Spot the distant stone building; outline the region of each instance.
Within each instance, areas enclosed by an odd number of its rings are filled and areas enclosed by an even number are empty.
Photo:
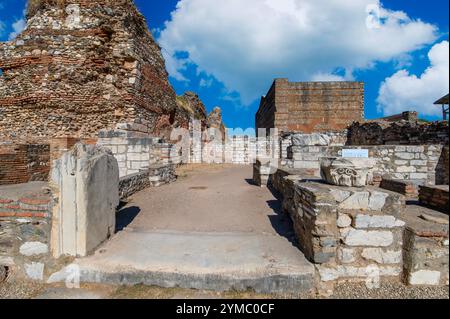
[[[259,109],[256,115],[256,128],[277,128],[280,132],[292,132],[307,133],[333,131],[339,131],[344,129],[355,121],[362,121],[364,117],[364,83],[360,82],[302,82],[296,83],[290,82],[286,79],[276,79],[266,96],[262,97]]]
[[[166,136],[173,124],[177,106],[175,92],[169,83],[164,61],[159,47],[148,30],[145,18],[139,13],[132,0],[66,0],[62,1],[44,0],[30,0],[28,9],[26,30],[13,41],[0,44],[0,139],[72,136],[87,138],[96,137],[99,130],[120,128],[158,136]]]

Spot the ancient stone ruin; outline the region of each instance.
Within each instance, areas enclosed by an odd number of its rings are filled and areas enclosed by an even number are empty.
[[[425,123],[413,111],[376,120],[364,120],[364,84],[359,82],[290,82],[286,79],[276,79],[257,112],[255,127],[267,131],[256,136],[231,135],[223,123],[220,107],[210,112],[194,91],[178,96],[170,85],[161,52],[148,29],[145,20],[131,0],[43,0],[29,2],[26,30],[14,40],[0,45],[0,247],[0,281],[22,279],[51,283],[68,281],[76,268],[81,282],[121,285],[141,284],[215,290],[253,290],[265,293],[307,293],[331,294],[336,285],[343,281],[362,282],[373,288],[383,281],[402,283],[408,286],[448,286],[448,179],[448,121]],[[183,174],[183,169],[194,169],[195,175]],[[194,213],[208,209],[201,217]]]

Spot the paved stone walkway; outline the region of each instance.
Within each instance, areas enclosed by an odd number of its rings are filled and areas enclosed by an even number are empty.
[[[251,185],[252,168],[247,166],[221,167],[206,167],[202,166],[181,177],[176,183],[158,188],[147,189],[135,195],[118,214],[118,232],[114,238],[98,249],[95,255],[76,261],[82,270],[82,282],[132,285],[142,283],[159,286],[219,290],[246,290],[251,288],[258,292],[295,292],[308,291],[313,285],[314,268],[292,242],[293,234],[289,218],[279,212],[279,203],[270,190]],[[57,280],[61,276],[56,275],[53,279]]]

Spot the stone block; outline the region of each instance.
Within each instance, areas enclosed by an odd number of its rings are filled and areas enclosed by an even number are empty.
[[[315,134],[296,134],[292,136],[292,145],[297,146],[326,146],[330,145],[331,137],[325,134],[313,133]]]
[[[410,274],[408,282],[411,285],[439,285],[440,283],[441,278],[441,274],[439,271],[425,270],[418,270],[420,271],[413,272]]]
[[[119,169],[117,161],[109,150],[99,146],[76,144],[72,151],[65,153],[60,160],[56,161],[52,173],[52,183],[59,188],[58,206],[54,210],[55,218],[62,222],[53,230],[52,239],[52,250],[56,258],[62,255],[77,256],[85,256],[90,253],[108,238],[114,234],[116,209],[119,203]]]
[[[347,264],[352,263],[356,261],[356,254],[355,249],[345,248],[340,248],[338,251],[338,258],[341,263]]]
[[[347,234],[344,239],[344,244],[351,246],[362,246],[383,247],[387,247],[393,244],[394,240],[393,232],[387,231],[371,231],[351,229]]]
[[[402,251],[400,250],[398,251],[384,250],[380,248],[366,248],[362,250],[361,256],[365,259],[370,261],[374,261],[380,264],[396,264],[401,263],[402,259]]]
[[[19,250],[22,255],[27,256],[34,256],[38,255],[47,254],[49,250],[48,245],[40,242],[27,242],[22,245],[21,246]]]
[[[44,278],[44,269],[45,265],[42,263],[38,263],[32,262],[32,263],[24,265],[25,269],[25,272],[29,279],[37,281],[42,281]]]
[[[351,226],[352,222],[352,218],[346,214],[339,214],[337,221],[337,226],[340,228],[346,228],[350,226]]]
[[[411,160],[415,158],[415,157],[413,153],[401,152],[397,152],[395,155],[397,158],[407,160]]]
[[[397,219],[393,216],[385,215],[366,215],[360,214],[355,217],[354,223],[354,227],[359,229],[376,228],[392,228],[401,227],[405,226],[405,222]]]
[[[369,207],[369,199],[370,193],[366,191],[362,192],[356,192],[354,193],[347,199],[339,205],[339,208],[343,209],[352,210],[367,210]]]

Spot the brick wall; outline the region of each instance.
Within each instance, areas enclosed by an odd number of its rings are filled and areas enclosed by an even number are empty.
[[[23,144],[17,145],[3,146],[0,150],[0,185],[16,184],[27,183],[31,181],[47,181],[50,170],[50,145]]]
[[[360,82],[302,82],[296,83],[290,82],[286,79],[276,79],[267,96],[262,98],[260,106],[256,116],[256,128],[278,128],[282,132],[300,132],[305,133],[335,131],[339,131],[344,129],[355,121],[362,121],[364,112],[364,84]]]

